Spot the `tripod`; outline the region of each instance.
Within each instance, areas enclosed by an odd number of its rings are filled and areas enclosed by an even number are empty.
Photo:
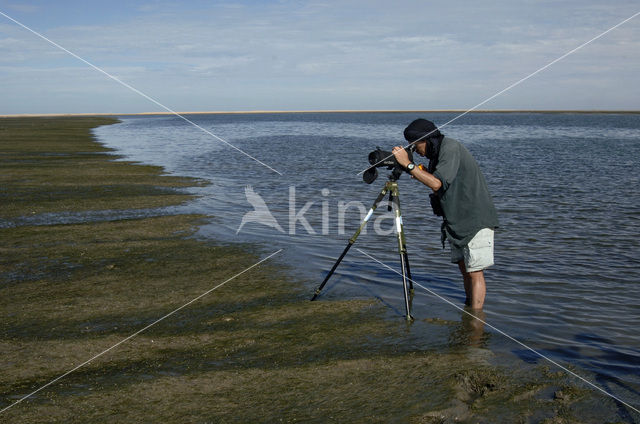
[[[411,314],[411,303],[413,291],[413,285],[408,258],[401,214],[397,178],[393,173],[381,191],[358,229],[349,240],[347,245],[327,275],[324,280],[316,290],[314,295],[311,299],[312,302],[316,299],[336,269],[358,237],[375,211],[378,205],[388,193],[389,197],[389,203],[388,210],[392,211],[392,205],[395,205],[395,223],[402,273],[403,286],[406,316],[407,321],[413,321]]]

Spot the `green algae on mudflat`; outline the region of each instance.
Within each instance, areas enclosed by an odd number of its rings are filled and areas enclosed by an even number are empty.
[[[132,166],[125,161],[115,161],[118,157],[109,149],[93,141],[89,131],[96,126],[116,123],[114,118],[0,118],[0,197],[0,218],[12,218],[50,212],[155,208],[178,204],[190,199],[187,194],[176,191],[176,188],[192,186],[198,184],[196,180],[163,175],[162,167],[143,165]]]

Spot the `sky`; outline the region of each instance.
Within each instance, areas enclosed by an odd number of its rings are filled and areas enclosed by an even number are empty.
[[[153,0],[106,1],[82,0],[31,1],[0,0],[0,11],[174,111],[327,110],[468,110],[640,11],[638,1],[596,1],[496,0],[492,1],[360,0],[171,1]],[[91,113],[122,113],[159,112],[165,109],[11,21],[0,13],[0,114]],[[479,109],[530,109],[640,110],[640,15],[482,105]]]

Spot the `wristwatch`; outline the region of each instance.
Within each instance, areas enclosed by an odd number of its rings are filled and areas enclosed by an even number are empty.
[[[409,172],[413,171],[413,170],[416,166],[413,162],[409,163],[406,167],[407,171]]]

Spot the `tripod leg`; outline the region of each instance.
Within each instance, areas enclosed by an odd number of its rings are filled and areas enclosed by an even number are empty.
[[[402,274],[403,282],[403,291],[405,303],[406,317],[406,321],[412,321],[415,319],[411,315],[411,302],[412,298],[409,292],[407,282],[407,274],[406,263],[404,258],[402,254],[400,256]]]
[[[354,243],[350,240],[348,244],[343,251],[323,281],[320,285],[316,290],[310,301],[313,301],[317,298],[321,291],[324,287],[348,251]]]
[[[407,275],[409,282],[409,287],[411,292],[413,292],[414,291],[412,275],[411,274],[409,263],[407,250],[406,245],[403,247],[404,253],[404,258],[407,274]]]
[[[356,240],[359,235],[364,228],[376,209],[380,201],[384,198],[388,191],[388,184],[386,184],[381,191],[367,214],[360,225],[358,229],[354,234],[349,240],[348,244],[343,251],[323,281],[320,285],[316,290],[310,301],[314,301],[319,295],[321,291],[335,271],[342,260]]]
[[[403,282],[403,288],[407,321],[413,321],[413,317],[411,315],[411,297],[409,292],[408,281],[411,283],[411,291],[413,288],[410,278],[410,272],[406,248],[406,244],[402,220],[399,198],[399,193],[397,183],[394,182],[391,188],[391,192],[393,195],[393,199],[395,207],[396,230],[398,241],[398,250],[399,250],[401,266]],[[409,274],[409,281],[407,278],[407,274]]]

